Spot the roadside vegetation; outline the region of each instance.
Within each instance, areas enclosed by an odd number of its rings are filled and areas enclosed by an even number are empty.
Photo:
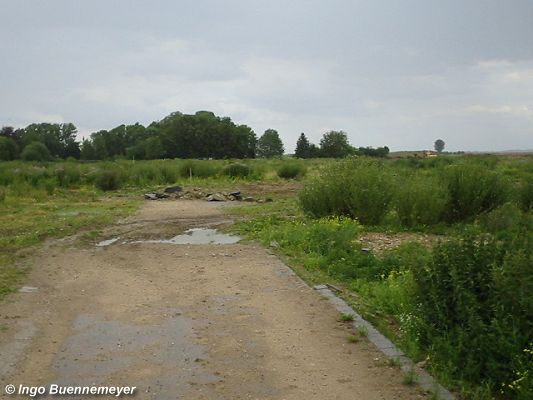
[[[335,284],[343,289],[343,296],[417,361],[423,361],[442,382],[462,394],[463,398],[482,399],[499,398],[525,400],[533,397],[533,157],[461,156],[439,156],[431,158],[388,159],[379,157],[350,157],[343,159],[300,159],[292,158],[205,160],[180,159],[141,161],[124,160],[88,162],[70,161],[12,161],[0,163],[0,298],[20,284],[24,269],[19,259],[26,249],[48,238],[68,235],[83,229],[94,230],[134,211],[143,192],[171,185],[232,189],[236,186],[267,184],[273,187],[293,184],[302,189],[292,197],[274,195],[275,202],[235,208],[244,218],[232,228],[252,239],[258,240],[285,255],[297,272],[310,282]],[[430,243],[411,241],[377,251],[360,239],[369,233],[431,235],[438,238]],[[303,151],[317,151],[304,137],[299,139]],[[343,142],[343,133],[327,136],[333,140]],[[262,145],[269,140],[276,143],[274,132],[269,132]],[[43,152],[42,146],[33,146],[32,152]]]
[[[533,219],[530,184],[533,180],[533,161],[532,157],[502,158],[487,156],[379,161],[363,158],[337,161],[319,169],[305,180],[298,199],[235,211],[249,216],[235,227],[238,231],[282,252],[303,277],[315,283],[332,282],[345,288],[344,296],[392,338],[415,360],[424,362],[442,382],[460,393],[463,398],[484,399],[500,398],[521,400],[533,398]],[[368,232],[409,232],[439,235],[434,247],[411,241],[381,252],[374,252],[356,239]]]

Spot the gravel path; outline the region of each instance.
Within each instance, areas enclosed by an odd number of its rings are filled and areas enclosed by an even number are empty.
[[[310,400],[347,399],[412,399],[425,397],[416,388],[402,385],[402,374],[398,369],[384,365],[383,357],[366,339],[352,344],[346,338],[354,333],[348,325],[339,321],[339,315],[324,298],[307,286],[278,258],[267,249],[255,244],[195,244],[152,243],[158,239],[169,239],[190,228],[215,227],[231,222],[220,205],[201,201],[160,201],[146,203],[136,215],[108,229],[104,235],[106,239],[120,238],[107,246],[96,246],[79,236],[51,243],[35,254],[32,271],[24,285],[36,288],[10,296],[0,307],[0,322],[7,328],[0,331],[0,397],[6,384],[49,387],[53,382],[61,385],[136,386],[136,399],[300,399]]]

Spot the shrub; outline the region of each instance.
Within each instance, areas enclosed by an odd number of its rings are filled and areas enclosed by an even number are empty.
[[[244,178],[249,176],[251,172],[251,168],[248,165],[240,163],[233,163],[229,164],[223,168],[223,174],[230,177],[235,178]]]
[[[446,188],[435,179],[417,175],[409,179],[407,179],[399,186],[394,199],[396,209],[400,222],[404,225],[410,227],[418,225],[430,225],[438,223],[442,220],[448,199],[448,193]]]
[[[507,199],[509,192],[509,186],[500,174],[494,171],[489,170],[477,163],[466,163],[458,165],[453,165],[447,168],[444,175],[450,197],[447,205],[446,216],[448,222],[455,222],[468,220],[480,213],[489,211],[503,204]]]
[[[306,172],[304,165],[294,162],[288,162],[283,164],[279,167],[277,171],[277,175],[281,178],[286,179],[291,179],[300,178],[304,176]]]
[[[530,179],[522,183],[519,192],[519,203],[521,207],[524,211],[529,211],[533,210],[533,178]]]
[[[108,170],[99,171],[96,177],[95,182],[95,186],[99,189],[106,191],[116,190],[120,188],[122,181],[120,174],[117,170],[110,169]]]
[[[305,212],[314,217],[321,217],[330,215],[347,216],[357,219],[364,224],[378,224],[389,211],[389,207],[394,191],[394,181],[389,170],[379,163],[366,160],[350,159],[332,164],[322,170],[318,176],[308,181],[304,186],[299,195],[300,203]]]
[[[27,161],[45,161],[51,159],[50,153],[47,147],[43,143],[39,142],[32,142],[25,147],[22,152],[21,155],[22,160]]]
[[[530,272],[533,261],[533,232],[530,219],[525,219],[516,235],[499,241],[492,236],[469,234],[436,247],[431,262],[423,266],[413,265],[413,274],[416,286],[416,301],[420,307],[417,313],[420,319],[419,332],[421,342],[429,351],[434,366],[451,372],[454,378],[476,385],[485,384],[493,389],[500,389],[512,396],[510,382],[517,380],[512,371],[519,371],[524,374],[524,350],[529,346],[533,331],[533,280]],[[528,374],[533,373],[530,363]]]
[[[66,188],[68,188],[79,184],[81,180],[81,175],[78,168],[74,163],[74,165],[64,164],[56,169],[55,172],[59,186]]]

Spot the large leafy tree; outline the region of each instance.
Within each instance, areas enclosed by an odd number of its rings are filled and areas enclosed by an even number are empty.
[[[284,147],[282,142],[277,131],[273,129],[267,129],[264,133],[259,139],[257,143],[257,155],[260,157],[270,158],[276,156],[282,156],[284,152]]]
[[[323,157],[340,158],[345,157],[353,153],[353,147],[349,144],[347,134],[343,131],[330,131],[324,134],[320,142],[320,152]]]
[[[20,141],[23,148],[34,142],[39,142],[45,145],[51,156],[61,158],[72,157],[79,158],[80,151],[79,144],[76,140],[77,130],[74,124],[70,123],[59,124],[51,123],[34,123],[25,128],[20,135]]]

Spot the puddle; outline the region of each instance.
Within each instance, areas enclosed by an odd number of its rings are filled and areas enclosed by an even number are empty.
[[[96,244],[97,247],[105,247],[110,245],[118,241],[119,240],[118,236],[117,238],[114,238],[102,241]]]
[[[195,229],[190,229],[184,232],[184,234],[178,235],[170,239],[162,240],[144,240],[129,242],[132,243],[145,243],[168,244],[186,245],[188,244],[192,245],[215,244],[235,244],[241,240],[240,236],[231,235],[218,232],[216,229],[200,228],[193,228]]]
[[[38,289],[37,287],[27,286],[22,286],[18,291],[22,293],[30,293],[38,291]]]

